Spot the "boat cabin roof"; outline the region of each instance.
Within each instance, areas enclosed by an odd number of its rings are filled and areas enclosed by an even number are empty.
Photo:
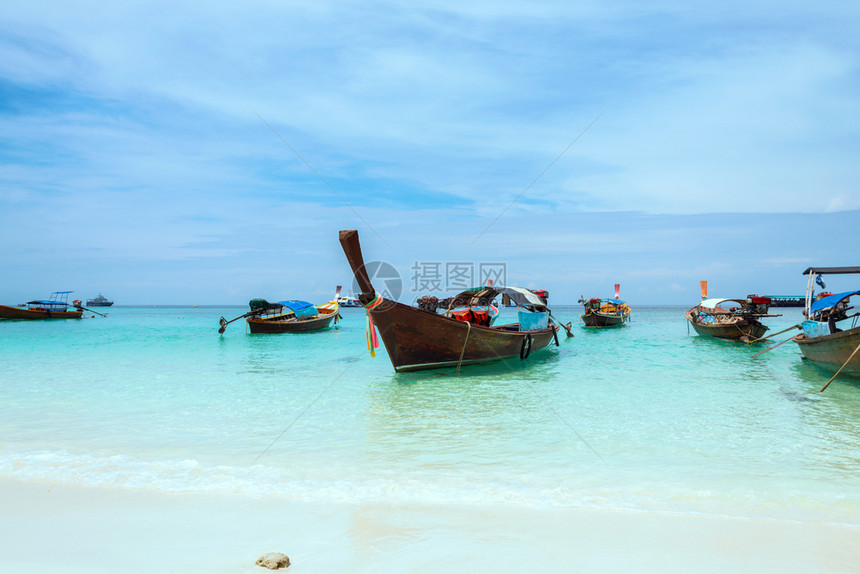
[[[62,301],[54,301],[34,300],[27,303],[29,305],[39,305],[50,306],[67,307],[69,303]]]
[[[527,305],[539,307],[546,307],[546,303],[534,292],[528,289],[517,287],[484,286],[482,287],[475,287],[462,292],[452,299],[452,304],[457,305],[486,305],[490,303],[499,295],[507,295],[516,305],[521,306]]]
[[[807,275],[811,273],[820,274],[852,274],[856,273],[860,274],[860,266],[848,266],[846,267],[808,267],[803,273],[803,275]]]
[[[829,295],[811,303],[811,311],[816,312],[836,306],[839,302],[852,296],[860,293],[860,289],[855,291],[852,291]]]

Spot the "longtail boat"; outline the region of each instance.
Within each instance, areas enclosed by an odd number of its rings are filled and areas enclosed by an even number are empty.
[[[619,326],[630,320],[631,309],[627,303],[619,299],[620,288],[620,284],[615,284],[615,294],[613,299],[592,298],[587,300],[581,296],[579,303],[583,304],[584,308],[584,312],[580,315],[581,322],[587,327],[604,327]]]
[[[339,316],[339,308],[338,299],[340,291],[340,285],[334,299],[324,304],[314,305],[305,301],[295,300],[289,300],[271,303],[263,299],[253,299],[249,302],[250,312],[228,321],[222,316],[219,321],[220,325],[219,333],[223,333],[227,325],[241,318],[245,318],[249,329],[252,334],[263,333],[295,333],[317,331],[328,328],[332,323],[337,323]]]
[[[71,306],[68,302],[68,296],[73,291],[59,291],[53,293],[48,300],[36,300],[28,302],[25,306],[10,306],[0,305],[0,318],[7,319],[23,319],[34,320],[81,318],[83,311],[80,305],[80,301],[74,301]],[[69,310],[70,305],[73,310]]]
[[[760,322],[759,318],[780,316],[768,313],[770,300],[766,297],[756,297],[747,299],[739,298],[707,298],[707,282],[702,280],[701,284],[703,301],[686,312],[685,317],[698,335],[745,342],[750,342],[761,338],[769,328]]]
[[[357,296],[368,313],[368,346],[373,354],[377,329],[396,372],[404,372],[448,367],[483,363],[517,357],[524,361],[534,352],[541,350],[557,339],[558,327],[550,321],[549,312],[544,301],[527,289],[508,287],[480,287],[470,295],[472,307],[488,306],[497,295],[506,294],[518,305],[519,323],[491,326],[475,322],[473,316],[454,317],[399,303],[376,292],[366,271],[357,230],[343,230],[339,235],[340,242],[361,292]]]
[[[251,333],[274,333],[318,331],[327,328],[337,319],[338,309],[338,302],[334,300],[317,306],[304,301],[290,300],[280,302],[267,308],[264,312],[256,316],[247,318],[247,323]]]
[[[824,289],[824,284],[820,277],[824,274],[847,274],[860,273],[860,267],[811,267],[802,273],[808,276],[808,280],[804,311],[803,331],[792,339],[799,347],[802,353],[802,358],[830,372],[860,377],[860,326],[858,326],[858,313],[848,314],[854,307],[849,304],[852,296],[860,295],[860,290],[850,291],[835,294],[825,293],[814,296],[814,288],[816,283]]]

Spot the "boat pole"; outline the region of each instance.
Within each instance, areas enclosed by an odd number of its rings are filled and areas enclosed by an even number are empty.
[[[252,311],[244,314],[240,316],[228,321],[222,316],[219,321],[220,326],[219,330],[219,334],[223,334],[226,330],[226,326],[231,323],[240,319],[248,317],[254,315],[261,313],[258,309],[257,311]]]
[[[571,324],[570,322],[566,325],[562,323],[550,312],[549,315],[555,322],[563,328],[564,328],[567,333],[567,337],[574,337],[574,335],[571,331]]]
[[[107,317],[107,314],[102,314],[91,309],[85,307],[79,306],[78,308],[95,314],[103,317]]]
[[[836,373],[831,378],[822,388],[819,392],[823,392],[840,373],[844,368],[853,358],[860,350],[860,343],[858,345],[849,357]]]
[[[776,348],[789,341],[793,340],[793,337],[791,337],[787,339],[768,348],[763,351],[760,352],[753,355],[753,358],[757,358],[758,356],[768,352]]]
[[[775,333],[749,341],[748,344],[750,344],[771,338],[777,335],[784,333],[793,329],[797,329],[801,328],[801,324],[797,324],[790,327]]]

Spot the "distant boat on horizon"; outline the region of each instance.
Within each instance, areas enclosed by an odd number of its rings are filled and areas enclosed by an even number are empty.
[[[98,297],[92,299],[88,299],[86,305],[89,307],[108,307],[112,306],[115,302],[109,300],[100,293],[99,293]]]
[[[584,305],[584,313],[580,315],[581,322],[587,327],[600,327],[623,326],[624,322],[630,321],[631,310],[629,305],[623,301],[619,299],[620,289],[620,284],[615,284],[615,288],[614,299],[606,299],[596,298],[586,299],[581,295],[579,302]]]
[[[336,292],[336,298],[337,302],[340,307],[362,307],[362,305],[358,299],[354,296],[340,295],[341,290],[341,286],[338,284]]]

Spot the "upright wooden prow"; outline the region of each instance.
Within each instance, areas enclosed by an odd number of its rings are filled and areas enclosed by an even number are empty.
[[[700,281],[701,298],[703,300],[707,299],[708,287],[708,282],[706,281]]]
[[[358,297],[361,302],[365,304],[374,297],[375,291],[366,270],[357,230],[341,230],[339,233],[339,239],[340,243],[349,263],[361,292]]]

